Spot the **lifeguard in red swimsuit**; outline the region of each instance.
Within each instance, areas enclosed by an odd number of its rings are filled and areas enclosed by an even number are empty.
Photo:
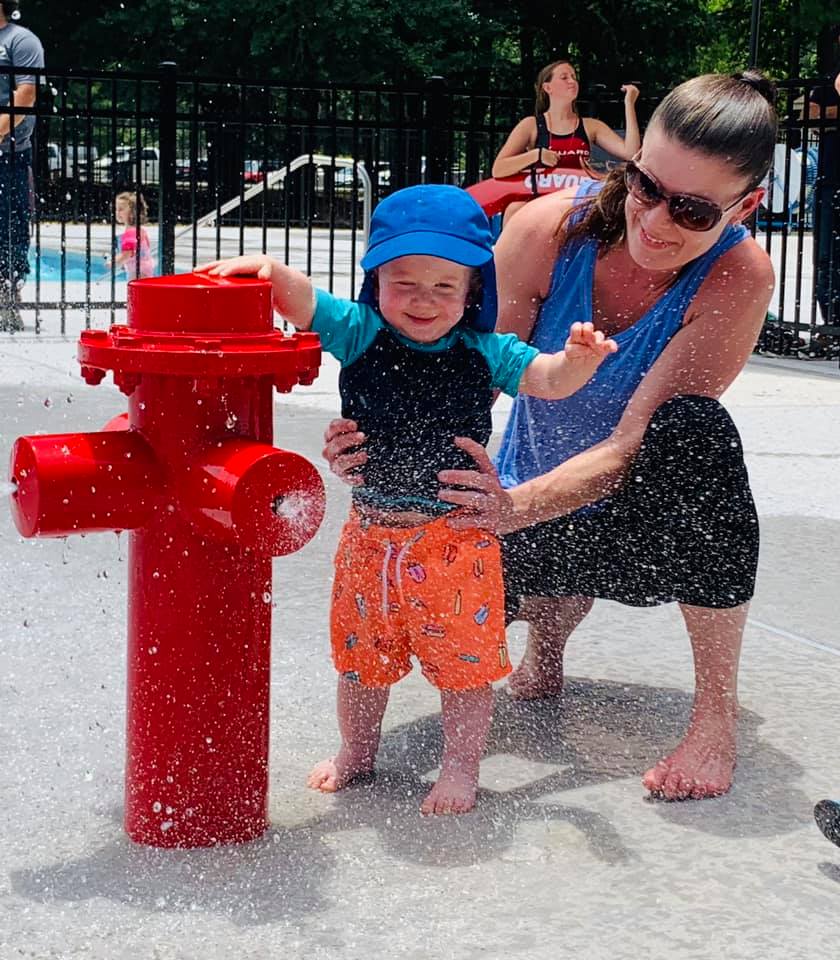
[[[492,175],[494,179],[509,179],[521,174],[534,182],[533,195],[565,187],[577,187],[580,183],[569,177],[569,171],[581,170],[581,175],[587,175],[591,147],[594,143],[618,159],[629,160],[639,151],[641,142],[635,106],[639,93],[637,86],[628,83],[621,88],[625,95],[625,137],[621,137],[602,121],[591,117],[580,117],[576,108],[579,86],[574,66],[568,60],[558,60],[543,68],[538,75],[535,85],[536,95],[535,114],[520,121],[512,131],[493,164]],[[506,220],[526,200],[506,204],[505,214]],[[551,175],[555,168],[562,172],[563,182]],[[484,201],[470,190],[479,202]]]

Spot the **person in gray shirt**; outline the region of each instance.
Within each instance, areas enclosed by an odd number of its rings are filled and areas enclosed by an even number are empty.
[[[15,112],[22,107],[32,107],[36,100],[36,76],[28,71],[44,67],[43,46],[33,33],[16,22],[20,17],[18,0],[0,0],[0,68],[8,68],[0,71],[0,109],[7,111],[0,114],[0,330],[13,332],[24,329],[18,306],[19,290],[28,273],[32,139],[36,121],[34,116]]]

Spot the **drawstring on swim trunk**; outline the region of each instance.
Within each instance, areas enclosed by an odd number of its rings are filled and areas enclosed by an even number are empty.
[[[394,546],[392,542],[388,541],[385,552],[380,576],[382,585],[382,608],[383,616],[387,618],[388,614],[388,565],[393,552]]]
[[[404,605],[405,601],[403,587],[403,568],[408,559],[409,552],[414,545],[425,536],[425,531],[421,531],[405,542],[396,554],[394,569],[396,586],[400,603]],[[383,616],[387,617],[389,613],[388,586],[388,565],[394,553],[395,545],[389,540],[385,552],[381,572],[382,594],[382,608]]]

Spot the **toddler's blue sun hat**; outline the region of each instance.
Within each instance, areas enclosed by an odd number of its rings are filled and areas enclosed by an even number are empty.
[[[466,191],[451,185],[426,184],[405,188],[392,193],[378,204],[371,219],[368,248],[361,262],[365,277],[358,298],[359,302],[376,305],[373,270],[395,258],[411,255],[428,255],[442,258],[466,266],[480,269],[482,289],[477,301],[469,306],[464,314],[464,322],[478,331],[491,331],[495,328],[497,308],[496,280],[493,256],[493,238],[488,219],[480,206]]]

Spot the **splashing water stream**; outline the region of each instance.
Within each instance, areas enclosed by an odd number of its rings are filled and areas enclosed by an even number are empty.
[[[308,515],[313,506],[311,499],[298,493],[276,496],[272,503],[271,508],[278,517],[289,522],[294,527],[299,527],[307,524]]]

